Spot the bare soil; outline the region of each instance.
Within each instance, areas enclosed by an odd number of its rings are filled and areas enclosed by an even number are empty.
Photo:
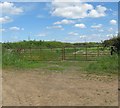
[[[34,70],[3,70],[3,76],[2,74],[3,82],[3,106],[117,106],[118,104],[118,81],[117,76],[102,76],[83,74],[71,74],[74,72],[66,73],[67,74],[61,73],[47,73],[43,70],[38,69]]]

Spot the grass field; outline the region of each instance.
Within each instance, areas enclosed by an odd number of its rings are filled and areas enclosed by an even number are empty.
[[[27,49],[22,51],[22,53],[15,52],[9,52],[9,50],[4,50],[4,52],[2,56],[2,67],[5,68],[12,68],[23,69],[27,69],[38,68],[45,69],[49,70],[53,72],[61,72],[64,70],[69,70],[70,68],[71,67],[79,72],[80,71],[89,73],[104,74],[104,73],[109,74],[117,74],[118,66],[118,56],[115,54],[112,56],[109,55],[109,48],[108,48],[103,51],[102,48],[102,47],[98,49],[98,47],[90,47],[86,49],[86,47],[83,47],[79,48],[69,48],[61,49],[63,48],[49,49]],[[62,60],[63,55],[65,60]],[[86,53],[87,51],[87,55],[86,57]],[[62,54],[65,53],[65,55]],[[63,51],[64,49],[64,53]]]

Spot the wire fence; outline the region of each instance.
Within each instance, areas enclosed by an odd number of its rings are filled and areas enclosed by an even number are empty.
[[[81,46],[79,47],[71,47],[55,48],[32,48],[24,49],[26,48],[12,49],[4,49],[3,52],[12,53],[14,52],[19,55],[20,59],[30,60],[35,61],[33,60],[40,61],[46,61],[63,60],[79,60],[77,61],[87,60],[85,61],[91,60],[91,61],[103,56],[110,55],[110,48],[108,47],[104,48],[101,46]]]

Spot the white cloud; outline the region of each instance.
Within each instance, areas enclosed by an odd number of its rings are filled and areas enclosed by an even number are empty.
[[[98,29],[102,28],[102,24],[97,24],[99,25],[92,25],[91,28]]]
[[[118,12],[113,10],[113,9],[110,8],[109,11],[113,14],[111,15],[117,16],[118,14]]]
[[[72,20],[63,19],[63,20],[55,22],[54,24],[71,24],[76,23]]]
[[[114,33],[118,34],[118,31],[117,31]]]
[[[103,17],[106,16],[105,10],[106,12],[107,8],[100,5],[99,5],[95,8],[97,9],[92,9],[88,15],[90,17],[97,17],[95,18],[99,17]]]
[[[70,3],[70,2],[74,3],[72,2],[80,2],[82,0],[51,0],[54,2],[62,2],[60,3],[65,2]]]
[[[4,17],[0,17],[0,23],[8,23],[13,21],[10,17],[6,16]]]
[[[88,17],[102,17],[106,15],[106,13],[105,13],[107,9],[106,7],[100,5],[96,6],[96,8],[92,5],[87,3],[77,2],[63,2],[65,3],[55,2],[53,0],[52,4],[52,8],[51,13],[53,16],[58,16],[66,18],[76,19]]]
[[[81,35],[80,38],[86,38],[86,35]]]
[[[64,30],[64,28],[60,25],[56,25],[58,26],[51,26],[45,27],[48,29],[57,29]]]
[[[86,28],[85,24],[81,24],[83,23],[79,24],[75,24],[74,26],[80,28]]]
[[[2,14],[5,14],[9,15],[7,14],[17,15],[23,12],[23,9],[21,7],[17,7],[13,4],[15,3],[4,2],[2,3],[1,1],[0,6],[0,10],[2,10]]]
[[[113,34],[108,34],[106,35],[108,38],[112,38],[113,36]]]
[[[35,36],[43,37],[47,35],[44,33],[40,33]]]
[[[16,27],[10,27],[9,30],[13,31],[17,31],[24,30],[24,28]]]
[[[18,27],[10,27],[9,29],[13,31],[19,31],[21,29]]]
[[[68,34],[72,36],[78,36],[79,34],[75,32],[69,32]]]
[[[0,32],[4,32],[5,30],[6,29],[0,28]]]
[[[109,28],[108,31],[111,32],[113,31],[113,28]]]
[[[115,25],[117,24],[117,21],[115,20],[110,20],[110,24]]]
[[[114,33],[113,34],[109,34],[105,35],[109,38],[112,38],[117,36],[119,34]]]

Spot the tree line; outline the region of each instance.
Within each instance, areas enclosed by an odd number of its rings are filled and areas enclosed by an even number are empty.
[[[33,40],[27,41],[23,40],[25,41],[16,42],[12,42],[2,43],[2,48],[12,49],[21,48],[55,48],[70,47],[77,47],[86,45],[91,46],[95,46],[101,43],[92,42],[86,43],[68,43],[64,42],[52,41],[40,41],[42,40],[38,41]]]
[[[115,51],[118,53],[120,53],[120,34],[117,35],[119,36],[116,36],[110,39],[102,41],[103,42],[95,42],[79,43],[69,43],[65,42],[51,41],[41,41],[43,40],[37,41],[33,40],[27,41],[25,40],[17,42],[13,42],[1,43],[0,44],[2,44],[2,48],[12,49],[25,48],[23,49],[28,48],[56,48],[69,47],[73,47],[86,46],[84,45],[91,46],[96,46],[100,45],[98,46],[108,47],[113,46],[115,47]]]

